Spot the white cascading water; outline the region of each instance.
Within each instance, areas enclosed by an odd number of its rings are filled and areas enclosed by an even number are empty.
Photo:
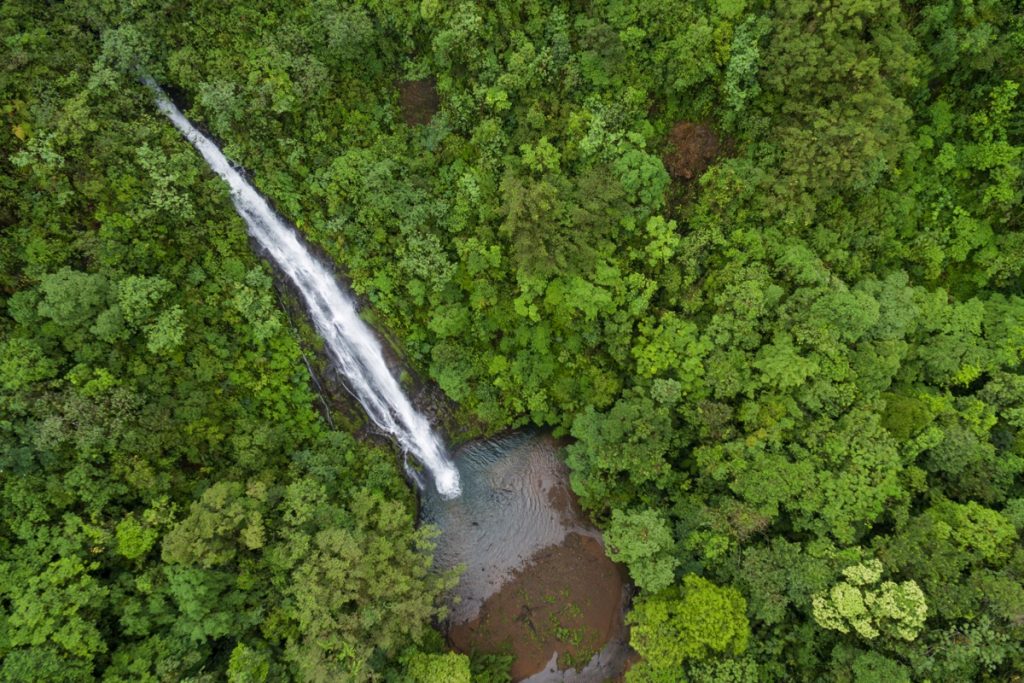
[[[344,375],[351,389],[372,420],[382,429],[396,438],[402,448],[420,462],[431,474],[438,492],[446,498],[458,497],[461,491],[458,471],[446,457],[442,443],[423,415],[416,411],[387,366],[379,343],[370,329],[359,316],[353,300],[343,292],[330,270],[310,253],[292,228],[273,211],[265,200],[235,169],[215,144],[195,128],[152,79],[144,78],[145,83],[156,93],[157,106],[204,158],[213,171],[229,184],[234,206],[247,225],[249,233],[263,248],[273,262],[298,289],[316,329],[324,339],[330,355]]]

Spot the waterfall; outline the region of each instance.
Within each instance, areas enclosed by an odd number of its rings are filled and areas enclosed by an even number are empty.
[[[312,255],[299,239],[295,230],[273,211],[266,201],[237,171],[213,142],[194,127],[154,81],[148,77],[143,80],[156,94],[157,106],[200,153],[213,171],[229,185],[234,206],[247,225],[249,234],[259,243],[273,263],[297,288],[316,329],[323,338],[330,357],[344,375],[350,388],[373,422],[396,439],[403,450],[414,457],[430,472],[438,492],[447,499],[457,497],[461,491],[458,471],[447,458],[443,445],[424,416],[416,410],[387,366],[380,345],[371,330],[358,315],[354,301],[340,287],[330,269]]]

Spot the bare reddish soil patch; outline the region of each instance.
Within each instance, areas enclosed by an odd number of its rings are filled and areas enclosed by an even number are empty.
[[[439,109],[440,102],[436,87],[436,80],[432,77],[413,81],[403,81],[398,84],[399,94],[399,103],[403,119],[407,124],[416,125],[428,123]]]
[[[520,680],[543,670],[555,654],[559,670],[583,668],[601,648],[622,630],[624,571],[607,557],[600,542],[593,537],[571,532],[563,543],[539,551],[528,566],[516,572],[510,580],[484,602],[478,616],[469,622],[452,625],[447,635],[455,649],[464,652],[474,651],[491,654],[512,654],[514,658],[511,673],[514,680]]]
[[[700,176],[719,153],[720,145],[718,137],[712,129],[705,124],[682,121],[676,124],[669,133],[668,140],[669,150],[662,159],[671,177],[686,180],[690,180]]]

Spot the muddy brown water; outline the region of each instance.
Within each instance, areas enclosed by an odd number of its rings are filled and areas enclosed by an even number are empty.
[[[448,639],[455,650],[466,652],[513,654],[513,680],[541,683],[552,681],[596,682],[620,679],[630,653],[624,615],[630,597],[626,571],[606,557],[601,536],[578,507],[568,484],[568,470],[559,456],[559,446],[549,435],[538,432],[524,432],[467,444],[453,456],[462,480],[463,494],[450,501],[429,493],[423,497],[422,519],[441,528],[434,562],[440,568],[465,566],[459,584],[449,596]]]

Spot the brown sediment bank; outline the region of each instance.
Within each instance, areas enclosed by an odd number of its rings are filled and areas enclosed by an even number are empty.
[[[570,532],[564,543],[540,550],[528,566],[517,571],[502,588],[483,603],[477,618],[465,623],[453,625],[449,631],[449,638],[455,649],[465,652],[509,653],[515,656],[511,671],[514,680],[521,680],[544,670],[553,659],[558,669],[583,669],[610,640],[621,635],[624,605],[623,585],[626,578],[621,568],[606,557],[602,545],[594,537]]]

